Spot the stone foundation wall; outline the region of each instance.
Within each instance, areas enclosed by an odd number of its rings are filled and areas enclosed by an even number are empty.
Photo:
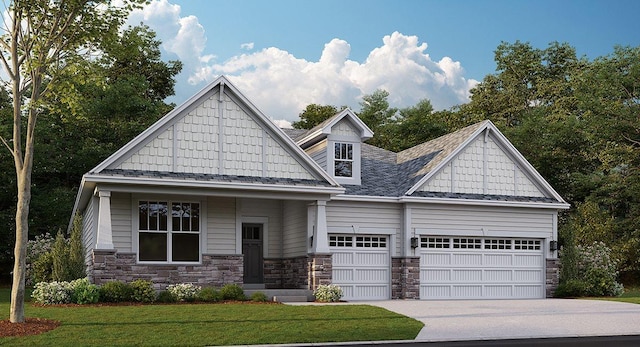
[[[299,257],[280,259],[264,259],[264,280],[265,288],[270,289],[294,289],[307,288],[308,282],[307,274],[308,275],[307,267],[308,259],[307,255]]]
[[[242,285],[243,281],[243,255],[203,255],[201,264],[189,265],[136,264],[136,253],[127,253],[112,251],[93,250],[93,259],[92,270],[89,276],[94,283],[99,285],[111,281],[116,281],[130,282],[137,279],[151,280],[156,290],[164,290],[169,284],[186,283],[191,283],[203,286],[220,286],[230,283]]]
[[[308,264],[307,268],[308,274],[308,280],[307,289],[311,290],[315,290],[319,285],[328,284],[332,283],[332,254],[311,254],[308,258]]]
[[[546,292],[546,298],[552,298],[558,286],[559,282],[559,278],[560,260],[558,259],[546,259],[546,278],[545,282]]]
[[[394,257],[392,260],[392,299],[420,299],[420,257]]]

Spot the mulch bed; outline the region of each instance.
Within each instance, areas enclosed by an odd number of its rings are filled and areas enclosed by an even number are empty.
[[[26,318],[24,323],[11,323],[8,319],[0,321],[0,337],[4,337],[27,336],[40,334],[54,329],[61,325],[59,321],[37,318]]]

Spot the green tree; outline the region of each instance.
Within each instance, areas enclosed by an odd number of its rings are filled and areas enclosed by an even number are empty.
[[[30,205],[36,122],[39,115],[47,105],[49,86],[55,84],[56,78],[66,67],[66,63],[72,56],[89,51],[106,36],[116,33],[137,0],[124,1],[122,7],[111,6],[110,1],[95,1],[73,0],[66,1],[24,0],[5,3],[4,32],[0,45],[0,59],[8,77],[6,83],[10,86],[13,105],[13,121],[11,138],[4,135],[0,138],[12,155],[16,174],[17,193],[15,242],[13,279],[10,312],[10,322],[19,323],[24,321],[25,267]]]
[[[368,141],[370,144],[384,148],[392,148],[393,136],[393,130],[395,117],[398,110],[395,108],[391,108],[387,99],[389,95],[387,91],[378,89],[371,94],[363,96],[362,100],[360,103],[361,109],[357,116],[374,132],[374,137]]]
[[[399,110],[399,116],[395,121],[392,139],[393,143],[391,148],[386,148],[394,151],[400,151],[414,146],[446,134],[448,131],[448,126],[440,120],[436,119],[433,114],[433,108],[429,99],[424,99],[414,106]]]
[[[337,107],[332,105],[327,105],[309,104],[303,111],[299,116],[300,120],[292,123],[293,129],[310,129],[337,114],[339,111]],[[345,109],[347,107],[343,106],[340,111]]]

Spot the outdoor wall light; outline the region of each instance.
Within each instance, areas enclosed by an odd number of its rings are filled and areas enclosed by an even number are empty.
[[[551,242],[550,240],[549,247],[550,251],[556,251],[558,248],[558,242],[554,240],[552,240]]]
[[[414,249],[418,247],[418,237],[412,237],[410,240],[411,244],[411,248],[415,248]]]

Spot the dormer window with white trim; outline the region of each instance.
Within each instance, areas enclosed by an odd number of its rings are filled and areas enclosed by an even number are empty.
[[[334,177],[353,177],[353,144],[347,143],[336,142],[334,145]]]

